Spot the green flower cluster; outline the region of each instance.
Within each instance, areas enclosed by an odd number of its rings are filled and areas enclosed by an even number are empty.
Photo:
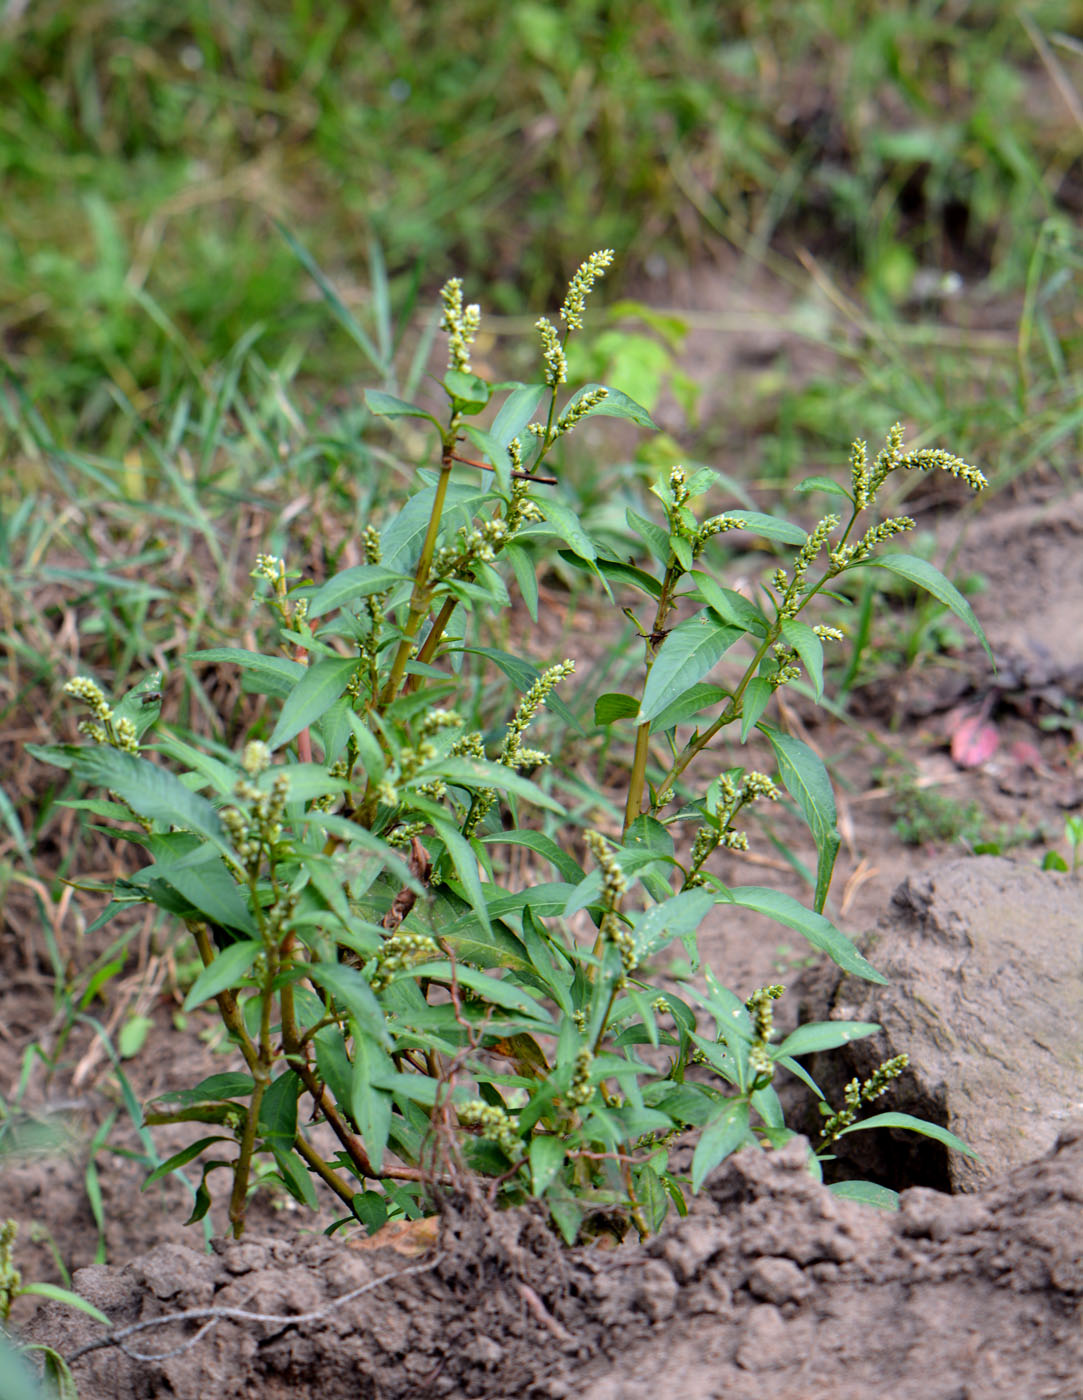
[[[870,1103],[883,1094],[894,1079],[898,1078],[909,1063],[909,1055],[901,1054],[883,1062],[870,1077],[862,1082],[855,1078],[848,1083],[844,1090],[844,1107],[836,1113],[823,1101],[819,1102],[818,1107],[825,1120],[822,1127],[821,1146],[832,1144],[855,1120],[862,1103]]]
[[[98,684],[89,677],[77,676],[68,681],[64,687],[65,693],[82,701],[90,708],[93,718],[79,722],[79,730],[97,743],[104,744],[132,754],[140,752],[136,728],[132,721],[124,716],[117,718]]]

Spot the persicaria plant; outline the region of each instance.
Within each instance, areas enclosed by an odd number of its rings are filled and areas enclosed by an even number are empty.
[[[192,1121],[210,1129],[153,1175],[203,1159],[195,1219],[207,1211],[218,1171],[230,1178],[229,1220],[240,1235],[258,1156],[268,1154],[286,1191],[313,1208],[325,1186],[368,1228],[430,1210],[433,1190],[468,1180],[499,1204],[539,1197],[569,1242],[595,1219],[649,1233],[729,1154],[747,1144],[778,1145],[790,1138],[773,1080],[781,1067],[813,1085],[799,1058],[878,1030],[868,1023],[804,1024],[780,1041],[771,1018],[778,987],[732,991],[696,955],[697,930],[715,907],[742,907],[776,919],[857,977],[884,980],[823,912],[839,842],[831,783],[818,755],[779,725],[773,698],[800,677],[822,698],[825,648],[845,643],[841,628],[812,620],[825,598],[842,620],[841,574],[875,566],[927,589],[982,636],[969,605],[944,576],[920,558],[884,549],[914,521],[875,516],[878,493],[896,471],[946,471],[980,490],[982,474],[946,451],[907,451],[898,425],[874,459],[855,442],[848,488],[824,477],[804,483],[838,503],[810,531],[775,514],[704,508],[719,478],[675,465],[654,484],[651,512],[629,511],[621,549],[590,533],[544,468],[556,444],[587,416],[610,415],[652,428],[648,413],[617,389],[593,384],[566,394],[568,337],[581,329],[587,296],[613,257],[603,250],[578,268],[556,321],[538,320],[543,382],[488,384],[470,365],[480,315],[454,279],[441,292],[449,355],[442,417],[381,391],[365,395],[374,416],[419,419],[432,434],[435,455],[398,513],[363,533],[364,562],[314,583],[265,553],[252,571],[277,623],[268,651],[215,647],[190,659],[242,668],[248,688],[271,696],[275,723],[230,749],[159,729],[160,676],[149,677],[115,704],[85,676],[66,688],[90,709],[84,743],[36,751],[103,793],[80,804],[143,850],[146,864],[114,885],[109,913],[149,900],[187,928],[202,961],[184,1006],[214,1003],[238,1055],[236,1067],[151,1105],[148,1123]],[[515,606],[538,619],[540,570],[551,550],[594,583],[599,601],[629,596],[643,662],[636,687],[594,696],[594,728],[579,738],[623,754],[623,822],[605,830],[576,828],[553,797],[543,718],[580,728],[561,697],[576,659],[547,664],[490,646],[493,615]],[[745,812],[785,792],[805,818],[818,851],[811,908],[771,887],[726,885],[711,868],[716,852],[746,850]],[[857,1116],[904,1067],[898,1058],[825,1112],[825,1135],[810,1151],[810,1171],[841,1134],[880,1125],[916,1128],[966,1151],[950,1133],[899,1113]],[[721,539],[733,530],[758,534],[791,555],[749,595],[726,584]],[[519,701],[478,725],[482,690],[464,652],[517,686]],[[672,942],[681,940],[696,971],[680,982],[655,970]],[[757,735],[774,758],[771,774],[740,765],[741,747]],[[672,1167],[673,1139],[691,1129],[697,1136],[689,1174]],[[512,849],[527,851],[539,876],[525,885],[508,874]],[[869,1183],[836,1188],[883,1204],[890,1194]]]

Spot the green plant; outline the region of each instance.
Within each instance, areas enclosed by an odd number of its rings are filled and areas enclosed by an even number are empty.
[[[1057,851],[1047,851],[1042,863],[1042,869],[1070,872],[1075,876],[1083,865],[1083,818],[1074,816],[1066,818],[1065,827],[1065,840],[1071,851],[1071,866]]]
[[[0,1362],[4,1367],[4,1395],[30,1400],[38,1394],[32,1378],[22,1363],[28,1352],[41,1351],[45,1378],[52,1388],[52,1393],[66,1400],[74,1400],[77,1394],[74,1379],[66,1362],[53,1348],[45,1346],[11,1347],[6,1332],[15,1299],[24,1296],[41,1296],[81,1310],[106,1327],[111,1327],[109,1318],[80,1295],[68,1289],[45,1283],[22,1284],[21,1273],[14,1264],[14,1246],[18,1231],[17,1222],[9,1218],[0,1225]]]
[[[894,472],[943,470],[980,489],[982,474],[946,451],[906,451],[898,424],[874,460],[855,442],[849,489],[822,477],[805,484],[843,503],[811,529],[752,510],[702,511],[716,474],[674,467],[652,486],[657,520],[630,509],[620,551],[592,537],[544,464],[559,441],[592,414],[652,427],[647,411],[620,391],[593,383],[564,398],[568,338],[582,326],[586,297],[613,257],[600,251],[575,272],[556,324],[538,320],[544,382],[488,384],[470,365],[480,315],[454,279],[441,292],[449,353],[443,417],[380,389],[365,394],[373,415],[421,421],[439,442],[438,464],[382,529],[363,527],[364,560],[317,584],[263,553],[252,571],[279,625],[275,649],[204,648],[188,660],[238,665],[250,687],[280,700],[276,721],[233,749],[162,730],[152,743],[161,679],[152,675],[115,704],[86,676],[65,687],[90,709],[82,743],[33,750],[106,794],[79,804],[144,851],[149,863],[113,886],[111,912],[149,901],[184,922],[204,964],[185,1000],[186,1011],[212,1000],[245,1064],[155,1104],[147,1123],[190,1121],[213,1129],[157,1168],[148,1180],[203,1158],[194,1219],[207,1215],[213,1172],[229,1173],[231,1228],[241,1234],[258,1154],[268,1154],[287,1190],[311,1206],[322,1182],[371,1230],[392,1214],[418,1215],[440,1191],[479,1185],[493,1202],[540,1197],[569,1241],[593,1220],[653,1231],[689,1184],[670,1167],[669,1144],[686,1127],[698,1130],[691,1187],[738,1147],[789,1139],[772,1076],[782,1067],[810,1082],[798,1058],[876,1031],[867,1023],[804,1025],[776,1044],[770,1008],[778,987],[739,997],[706,969],[677,989],[652,973],[652,962],[679,938],[696,964],[696,930],[713,907],[750,909],[795,930],[854,976],[885,980],[822,913],[839,844],[831,783],[819,757],[769,719],[777,690],[805,674],[821,698],[825,648],[844,634],[801,617],[842,574],[872,566],[923,586],[984,638],[967,601],[928,561],[879,548],[914,525],[908,518],[863,519]],[[512,605],[506,579],[515,579],[527,616],[539,619],[537,567],[555,547],[564,567],[586,575],[599,601],[627,592],[644,659],[636,689],[594,696],[595,741],[626,753],[620,814],[604,833],[595,814],[573,826],[553,793],[564,774],[527,738],[547,710],[573,730],[577,726],[557,690],[576,668],[570,658],[539,668],[526,656],[484,645],[486,621]],[[708,868],[715,851],[747,849],[740,813],[779,796],[781,783],[805,817],[817,847],[813,909],[772,888],[727,885]],[[719,582],[722,536],[746,530],[793,551],[751,598]],[[509,846],[552,866],[557,878],[510,889],[499,858]],[[520,698],[508,711],[471,726],[495,675],[510,679]],[[723,735],[773,754],[778,780],[721,753]],[[968,1151],[946,1131],[901,1114],[890,1119]],[[862,1125],[835,1114],[824,1142]],[[718,684],[705,679],[733,653]]]

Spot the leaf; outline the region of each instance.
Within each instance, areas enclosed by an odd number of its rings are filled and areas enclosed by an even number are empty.
[[[155,857],[155,865],[149,868],[154,875],[164,880],[195,909],[217,924],[236,929],[253,937],[257,934],[257,927],[240,888],[215,850],[208,847],[198,847],[187,856],[180,859],[171,858],[169,848],[161,837],[152,837],[148,842],[148,848]]]
[[[498,489],[506,494],[510,490],[512,465],[506,445],[495,438],[490,432],[477,427],[468,425],[465,429],[467,435],[483,456],[488,458],[493,467]]]
[[[595,561],[596,569],[607,579],[616,581],[638,589],[656,600],[661,598],[661,583],[647,572],[622,561],[598,557]],[[576,557],[565,551],[559,551],[560,557],[573,564],[577,563]]]
[[[482,838],[485,845],[520,845],[532,850],[550,862],[565,880],[576,884],[584,878],[585,873],[575,859],[569,854],[551,837],[543,833],[525,829],[519,829],[499,833]]]
[[[818,860],[814,905],[817,912],[822,912],[827,896],[836,857],[841,841],[837,828],[837,814],[832,785],[823,762],[807,744],[762,722],[759,727],[768,739],[774,751],[783,783],[802,811],[817,846]]]
[[[412,569],[420,552],[421,545],[428,528],[435,500],[436,488],[429,485],[410,498],[402,509],[395,514],[381,533],[381,543],[383,555],[382,566],[388,569]],[[449,514],[457,509],[472,510],[488,497],[488,491],[471,484],[452,481],[447,487],[445,499],[445,512]]]
[[[481,411],[489,401],[492,392],[485,380],[468,371],[450,369],[445,373],[442,383],[446,391],[457,407],[469,414],[475,414]]]
[[[828,1190],[837,1197],[850,1200],[873,1207],[893,1211],[898,1211],[900,1200],[899,1193],[873,1182],[857,1180],[834,1183],[828,1186]]]
[[[677,725],[687,723],[704,709],[717,704],[730,698],[730,692],[723,688],[709,683],[696,683],[654,717],[651,723],[651,733],[666,733]]]
[[[724,1109],[707,1123],[695,1148],[692,1163],[692,1187],[694,1194],[698,1192],[708,1174],[725,1159],[744,1144],[749,1135],[750,1108],[747,1100],[728,1101]]]
[[[594,722],[598,725],[608,724],[623,719],[634,717],[639,712],[639,702],[632,696],[614,692],[608,692],[598,697],[594,709]]]
[[[839,1136],[867,1129],[892,1127],[910,1130],[931,1138],[977,1161],[982,1161],[980,1154],[947,1129],[935,1124],[908,1114],[895,1112],[885,1112],[860,1121],[842,1130]]]
[[[200,972],[185,998],[182,1010],[189,1011],[224,990],[237,986],[244,979],[263,949],[262,942],[252,940],[232,944],[221,952]]]
[[[128,719],[134,726],[137,738],[141,739],[148,729],[152,727],[160,717],[162,698],[161,690],[162,672],[156,671],[151,673],[125,694],[113,710],[114,723],[123,718]]]
[[[607,396],[586,412],[588,416],[609,416],[631,421],[641,426],[657,430],[657,426],[653,421],[645,408],[627,395],[609,386]],[[592,383],[585,386],[574,394],[565,407],[561,416],[563,416],[587,394],[601,387],[608,387]]]
[[[982,627],[968,602],[955,586],[934,566],[915,556],[904,554],[888,554],[865,562],[871,567],[883,568],[914,583],[933,595],[970,628],[981,644],[994,670],[996,663]]]
[[[757,606],[735,590],[721,587],[709,575],[697,570],[692,573],[700,599],[716,613],[724,623],[739,626],[760,637],[766,636],[769,625],[765,616]]]
[[[244,671],[281,681],[293,682],[301,676],[305,669],[301,663],[283,657],[271,656],[239,648],[221,647],[197,650],[186,655],[185,660],[190,661],[224,662],[235,664]]]
[[[429,412],[386,392],[366,388],[364,392],[365,403],[370,412],[378,416],[391,417],[409,416],[428,420],[440,429],[439,421]]]
[[[759,512],[743,510],[726,510],[725,515],[743,522],[745,529],[761,536],[786,543],[800,545],[805,543],[807,533],[798,526],[784,519]]]
[[[146,1016],[133,1016],[125,1022],[117,1038],[117,1049],[121,1059],[131,1059],[139,1053],[146,1041],[146,1037],[155,1022]]]
[[[512,682],[521,693],[525,694],[540,677],[541,672],[529,662],[511,653],[488,647],[476,646],[463,649],[465,653],[483,656],[493,662]],[[565,724],[583,734],[584,730],[572,712],[561,698],[557,690],[551,690],[545,701],[545,708],[562,720]]]
[[[570,508],[555,500],[538,498],[535,503],[553,530],[571,549],[579,557],[592,562],[596,560],[597,552],[593,543],[582,528],[576,515]]]
[[[274,750],[282,746],[311,724],[315,723],[342,694],[359,664],[357,658],[328,658],[320,659],[308,667],[287,698],[268,742],[269,747]]]
[[[812,627],[796,618],[785,618],[781,624],[782,635],[787,644],[797,652],[812,680],[817,701],[821,700],[823,695],[823,643]]]
[[[499,443],[505,446],[513,439],[520,435],[549,391],[547,386],[519,384],[508,395],[494,419],[489,431],[492,437]]]
[[[814,475],[804,479],[793,488],[794,492],[798,494],[806,494],[817,492],[844,497],[852,502],[852,494],[838,482],[830,478],[820,475]]]
[[[321,616],[354,600],[388,591],[397,583],[409,577],[379,565],[358,565],[346,569],[334,575],[314,591],[303,595],[307,602],[307,618],[313,618]]]
[[[740,742],[745,743],[751,730],[759,721],[774,692],[768,681],[760,677],[753,677],[746,688],[742,700]]]
[[[112,1328],[112,1322],[102,1311],[73,1291],[48,1283],[39,1282],[19,1287],[16,1291],[18,1295],[34,1295],[48,1298],[80,1310],[108,1328]]]
[[[888,980],[863,958],[852,942],[823,915],[806,908],[791,896],[780,891],[759,887],[734,887],[724,896],[716,896],[719,902],[731,902],[766,915],[801,933],[813,946],[828,954],[836,964],[853,975],[878,984],[886,984]]]
[[[511,566],[521,595],[533,622],[537,623],[539,595],[536,567],[532,557],[520,546],[516,544],[504,545],[503,556]]]
[[[743,633],[735,627],[720,626],[704,611],[673,628],[657,653],[645,686],[638,719],[640,723],[650,720],[706,675]]]
[[[190,1144],[163,1162],[148,1175],[140,1189],[144,1191],[156,1181],[187,1164],[202,1153],[208,1147],[217,1142],[229,1142],[233,1140],[222,1135],[215,1135],[202,1138]]]
[[[715,895],[709,890],[692,890],[679,893],[634,917],[633,934],[637,959],[640,962],[661,952],[674,938],[683,937],[696,930],[715,902]]]
[[[832,1049],[870,1035],[881,1029],[877,1023],[840,1022],[807,1023],[800,1026],[794,1031],[777,1047],[771,1046],[770,1053],[773,1058],[802,1055]]]
[[[101,744],[81,748],[72,766],[76,777],[86,783],[113,791],[139,815],[167,826],[180,826],[204,836],[221,848],[225,848],[225,833],[216,811],[206,799],[191,791],[172,773],[137,756]]]
[[[454,974],[458,982],[496,1005],[520,1011],[546,1025],[552,1025],[552,1017],[544,1008],[511,980],[501,980],[463,964],[456,964]],[[425,977],[450,982],[452,977],[452,964],[448,961],[434,961],[416,965],[407,973],[411,977]]]
[[[393,1105],[390,1093],[375,1086],[381,1077],[394,1072],[394,1065],[386,1051],[368,1036],[361,1034],[354,1040],[354,1058],[351,1085],[350,1106],[372,1164],[377,1171],[381,1168],[390,1132]]]
[[[964,709],[955,711],[947,717],[946,726],[951,736],[951,757],[959,767],[980,767],[992,757],[999,746],[1000,737],[996,725],[987,721],[982,713],[967,713]]]
[[[565,1143],[559,1135],[537,1134],[531,1138],[529,1149],[529,1158],[532,1182],[532,1195],[541,1196],[548,1188],[563,1165],[565,1153]]]
[[[436,760],[420,768],[414,779],[419,783],[429,782],[436,778],[474,790],[490,788],[501,789],[525,798],[536,805],[562,815],[565,809],[534,784],[505,765],[463,756]]]
[[[655,559],[664,566],[668,565],[670,554],[670,542],[668,532],[660,526],[629,508],[626,512],[626,519],[631,529],[640,536]]]
[[[354,1019],[362,1029],[381,1045],[390,1048],[390,1037],[383,1011],[369,983],[358,970],[345,964],[323,963],[311,963],[303,966],[304,974],[329,992]]]
[[[484,892],[479,875],[477,857],[469,841],[450,822],[434,818],[433,823],[434,828],[444,844],[453,867],[458,876],[471,906],[486,931],[490,930],[490,920]]]

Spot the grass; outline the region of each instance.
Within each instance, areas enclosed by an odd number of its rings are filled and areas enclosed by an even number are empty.
[[[269,218],[280,216],[333,274],[352,305],[368,301],[367,249],[374,238],[384,250],[397,306],[407,305],[416,278],[432,290],[448,272],[484,273],[502,310],[539,304],[586,247],[613,245],[633,278],[662,278],[724,239],[749,257],[805,278],[788,254],[800,245],[827,256],[881,329],[894,321],[920,275],[959,272],[997,295],[1044,284],[1033,263],[1040,227],[1071,227],[1082,135],[1069,101],[1080,58],[1056,36],[1079,29],[1079,0],[1030,4],[1024,22],[1002,3],[831,6],[826,0],[763,4],[737,13],[670,0],[639,0],[616,11],[597,0],[576,0],[559,11],[540,5],[378,3],[358,21],[343,4],[321,12],[305,0],[262,5],[108,0],[82,7],[50,0],[9,9],[0,34],[0,163],[7,190],[7,229],[0,243],[0,324],[12,375],[60,435],[123,453],[134,432],[118,392],[142,419],[156,419],[258,327],[263,356],[273,366],[300,355],[311,383],[349,383],[354,346],[331,331],[288,247],[270,234]]]

